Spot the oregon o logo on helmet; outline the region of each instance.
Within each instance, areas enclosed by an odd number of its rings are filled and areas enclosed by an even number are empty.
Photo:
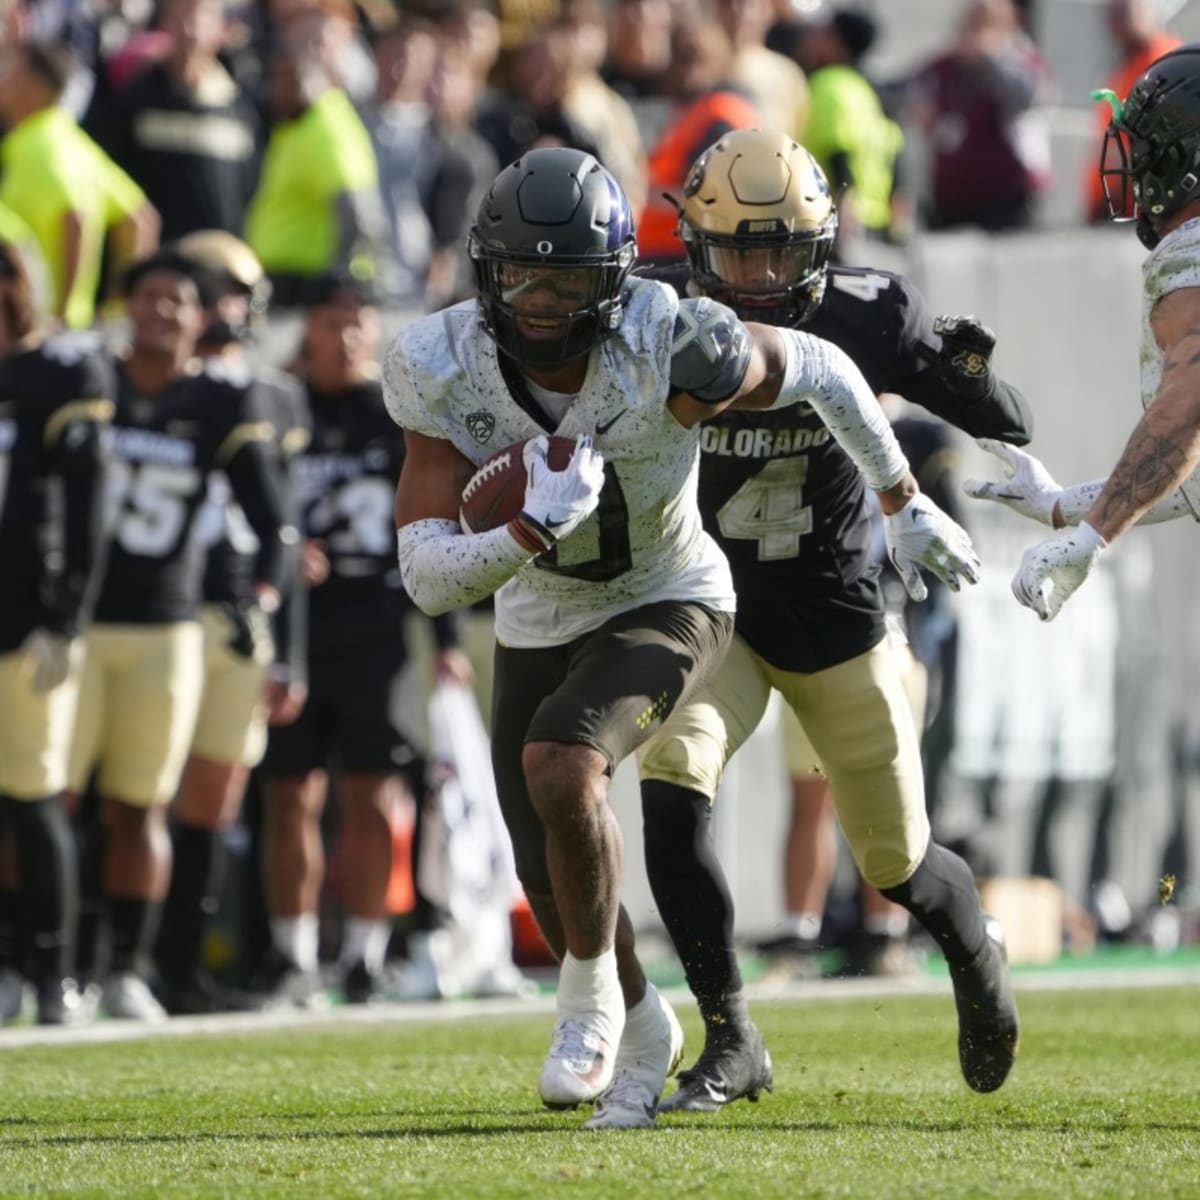
[[[542,240],[537,244],[536,249],[539,254],[547,255],[552,253],[554,248],[552,243],[547,240]]]

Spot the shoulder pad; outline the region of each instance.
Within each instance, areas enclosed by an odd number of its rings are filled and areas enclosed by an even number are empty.
[[[680,301],[676,315],[671,353],[670,381],[673,392],[686,392],[699,400],[715,404],[724,401],[739,390],[750,363],[752,344],[748,331],[731,309],[709,298],[685,298]]]

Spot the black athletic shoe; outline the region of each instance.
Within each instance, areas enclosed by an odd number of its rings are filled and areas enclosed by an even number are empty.
[[[205,971],[196,971],[186,980],[175,982],[160,979],[155,993],[170,1016],[177,1016],[259,1011],[263,1006],[262,998],[221,984]]]
[[[358,960],[345,973],[342,984],[343,997],[346,1003],[356,1005],[369,1004],[382,994],[382,979],[370,971],[362,960]]]
[[[1019,1042],[1019,1022],[1008,969],[1003,931],[994,919],[988,917],[985,944],[971,963],[950,969],[959,1021],[959,1054],[961,1070],[966,1081],[973,1090],[983,1093],[995,1091],[1004,1083],[1013,1065]]]
[[[723,1037],[718,1041],[710,1036],[695,1065],[678,1073],[679,1090],[659,1101],[658,1112],[711,1112],[742,1097],[752,1102],[758,1102],[761,1091],[773,1090],[773,1068],[770,1055],[756,1026],[750,1024],[730,1036]]]
[[[865,932],[855,939],[847,951],[844,962],[836,974],[840,978],[870,977],[875,978],[912,979],[920,974],[920,966],[906,938]]]
[[[819,952],[821,947],[816,939],[803,938],[796,935],[785,935],[759,942],[756,947],[764,961],[763,981],[771,983],[793,982],[819,979],[823,977],[824,971]]]
[[[89,1013],[76,982],[70,978],[49,978],[39,983],[36,988],[37,1024],[45,1026],[76,1025],[88,1019]]]

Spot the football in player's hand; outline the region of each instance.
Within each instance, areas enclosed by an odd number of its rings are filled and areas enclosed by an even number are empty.
[[[525,442],[518,442],[498,452],[482,464],[464,487],[460,504],[460,523],[466,532],[479,533],[506,525],[522,511],[525,502],[527,474],[524,458]],[[548,436],[547,462],[551,470],[559,471],[566,467],[576,447],[575,438]]]

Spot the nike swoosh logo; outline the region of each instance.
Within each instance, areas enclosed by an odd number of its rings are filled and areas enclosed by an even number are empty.
[[[622,409],[610,420],[603,424],[598,423],[596,426],[596,432],[599,436],[605,434],[624,416],[628,409]]]
[[[566,523],[570,518],[566,518],[559,520],[552,520],[548,518],[543,523],[547,528],[552,529],[556,528]]]

